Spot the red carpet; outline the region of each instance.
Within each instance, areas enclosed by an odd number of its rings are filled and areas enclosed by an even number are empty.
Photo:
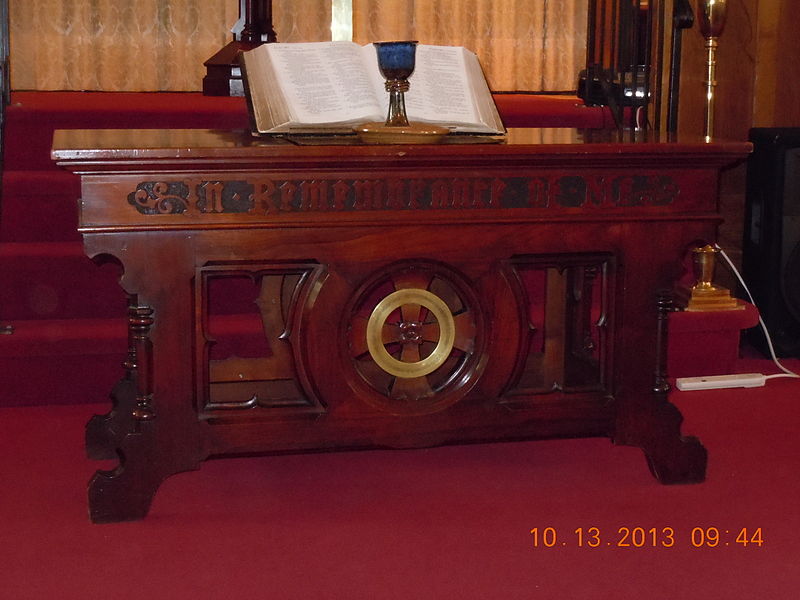
[[[82,457],[82,433],[85,420],[104,405],[14,408],[0,410],[0,479],[5,485],[0,505],[2,598],[25,599],[227,598],[440,599],[445,598],[786,599],[795,598],[800,581],[800,541],[798,426],[800,419],[800,382],[780,378],[754,390],[673,393],[672,399],[685,414],[684,432],[698,435],[709,450],[708,481],[698,485],[666,487],[654,482],[639,450],[596,439],[481,445],[409,451],[386,451],[228,459],[205,462],[199,471],[174,476],[161,487],[147,520],[126,524],[91,525],[87,517],[84,485],[98,464]],[[648,530],[645,546],[617,547],[622,527]],[[555,528],[558,536],[554,547],[533,547],[531,528]],[[692,546],[693,528],[722,533],[718,546]],[[762,544],[741,545],[734,540],[743,527],[750,537],[761,527]],[[597,549],[587,546],[589,527],[599,527],[603,539]],[[741,368],[773,371],[765,361],[742,361]],[[666,527],[674,529],[673,547],[662,547]],[[577,547],[576,528],[584,528],[584,547]],[[656,547],[651,547],[650,528],[658,532]],[[694,543],[704,542],[698,529]]]

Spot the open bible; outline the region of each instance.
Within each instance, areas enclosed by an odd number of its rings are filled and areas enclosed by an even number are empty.
[[[242,54],[241,61],[254,133],[331,133],[352,132],[352,127],[364,123],[386,120],[389,99],[378,66],[376,52],[372,45],[361,46],[352,42],[315,42],[311,43],[267,43]],[[499,134],[505,131],[476,55],[463,47],[418,45],[415,71],[409,79],[410,90],[404,95],[408,120],[445,126],[453,132]]]

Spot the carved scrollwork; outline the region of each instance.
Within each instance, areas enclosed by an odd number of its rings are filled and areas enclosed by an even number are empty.
[[[161,214],[180,214],[187,211],[189,190],[185,183],[177,181],[169,182],[157,182],[151,181],[139,183],[135,191],[128,195],[128,202],[136,208],[139,213],[148,215]]]

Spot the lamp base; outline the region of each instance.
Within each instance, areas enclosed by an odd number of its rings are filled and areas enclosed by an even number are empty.
[[[678,305],[683,306],[686,311],[692,312],[730,310],[743,310],[745,305],[742,301],[732,296],[729,290],[720,286],[711,285],[706,287],[696,286],[692,288],[681,287],[677,290],[676,299]]]
[[[406,126],[389,126],[381,122],[369,122],[353,128],[363,142],[369,144],[431,144],[438,143],[450,132],[448,128],[439,126],[420,123],[411,123]]]

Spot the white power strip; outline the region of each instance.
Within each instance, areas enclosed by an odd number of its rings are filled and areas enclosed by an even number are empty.
[[[746,388],[753,387],[760,387],[765,385],[766,379],[766,375],[755,373],[749,373],[745,374],[738,374],[680,378],[676,379],[676,385],[678,390],[684,391],[717,389],[742,387]]]

